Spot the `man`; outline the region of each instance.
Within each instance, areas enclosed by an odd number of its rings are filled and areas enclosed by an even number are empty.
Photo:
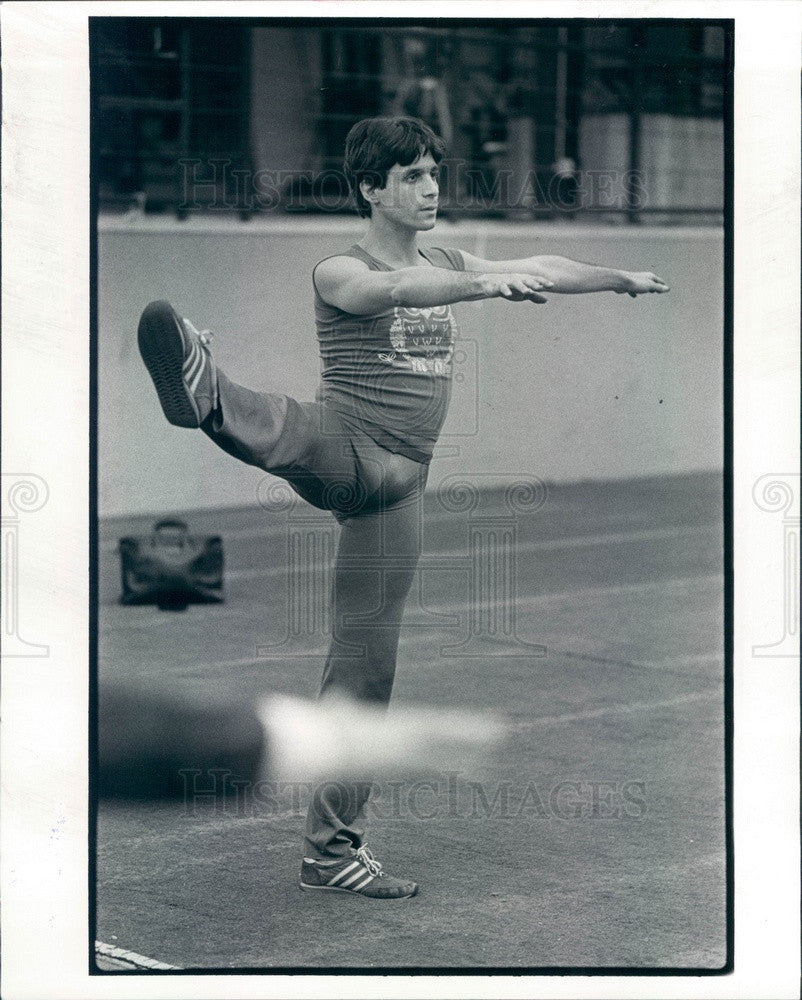
[[[442,140],[417,118],[370,118],[354,125],[346,142],[345,172],[367,230],[358,244],[319,263],[313,271],[316,323],[323,368],[317,403],[301,403],[282,395],[253,392],[232,382],[214,365],[206,336],[164,302],[150,303],[139,324],[139,347],[168,420],[178,426],[199,427],[227,453],[285,479],[307,502],[333,513],[341,525],[333,587],[333,634],[320,695],[338,695],[384,707],[390,699],[404,605],[420,553],[420,518],[429,462],[449,405],[455,325],[451,303],[491,298],[542,304],[545,290],[570,293],[611,290],[632,295],[669,290],[659,277],[582,264],[560,257],[537,257],[493,263],[456,250],[418,247],[418,234],[434,228],[438,204],[438,166],[445,152]],[[419,892],[415,881],[388,875],[364,843],[364,816],[371,785],[367,780],[350,785],[333,781],[318,788],[309,809],[300,884],[304,890],[337,891],[374,899],[403,899]]]

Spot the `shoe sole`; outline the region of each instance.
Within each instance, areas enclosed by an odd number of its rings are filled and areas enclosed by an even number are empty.
[[[341,888],[337,886],[313,885],[306,884],[301,882],[299,886],[302,891],[317,891],[335,893],[340,893],[364,899],[387,901],[406,899],[412,898],[418,894],[419,888],[416,884],[414,891],[405,895],[395,896],[371,896],[364,893],[345,888]]]
[[[183,379],[183,367],[186,351],[185,337],[179,317],[167,301],[157,301],[149,304],[143,312],[138,325],[138,346],[144,363],[151,377],[164,413],[168,421],[176,427],[197,428],[201,423],[199,410]]]

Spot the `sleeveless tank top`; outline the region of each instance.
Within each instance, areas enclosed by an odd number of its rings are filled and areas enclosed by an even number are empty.
[[[313,273],[316,327],[321,359],[321,384],[316,398],[337,412],[343,420],[360,429],[385,449],[424,463],[429,461],[447,413],[451,392],[452,361],[457,325],[450,307],[412,308],[397,306],[373,315],[352,315],[324,301],[317,290]],[[418,252],[434,266],[465,271],[464,260],[457,249],[426,248]],[[394,269],[355,245],[338,256],[352,256],[365,262],[371,270],[390,271]]]

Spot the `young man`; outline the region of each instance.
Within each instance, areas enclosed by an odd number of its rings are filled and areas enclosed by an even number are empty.
[[[626,272],[551,256],[491,262],[460,251],[418,247],[418,234],[434,228],[438,201],[438,166],[444,154],[443,142],[420,120],[400,117],[368,119],[355,124],[347,139],[344,168],[360,214],[368,222],[360,243],[319,263],[314,270],[315,316],[323,368],[317,403],[299,403],[286,396],[254,392],[233,383],[214,365],[207,338],[163,301],[148,305],[139,323],[139,346],[168,420],[178,426],[199,427],[227,453],[288,481],[299,495],[317,507],[331,511],[341,524],[333,587],[333,633],[320,694],[338,694],[382,706],[389,704],[403,611],[420,552],[420,517],[428,467],[449,404],[452,356],[456,327],[450,304],[493,297],[528,303],[546,302],[543,291],[570,293],[609,291],[634,295],[669,290],[655,274]],[[364,843],[364,816],[371,785],[367,781],[353,785],[332,782],[318,788],[309,807],[300,883],[307,890],[338,891],[376,899],[398,899],[417,894],[416,882],[387,875]]]

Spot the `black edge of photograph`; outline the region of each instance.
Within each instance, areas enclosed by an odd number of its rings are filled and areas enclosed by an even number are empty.
[[[91,101],[90,832],[88,959],[90,974],[720,975],[733,970],[732,745],[732,341],[733,21],[706,19],[465,19],[162,17],[89,17]]]

